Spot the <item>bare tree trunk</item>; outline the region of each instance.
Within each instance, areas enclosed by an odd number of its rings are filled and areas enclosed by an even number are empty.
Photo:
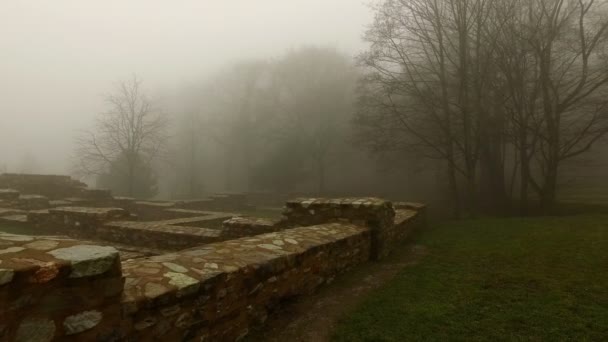
[[[520,149],[519,153],[520,163],[520,182],[519,207],[520,215],[524,216],[528,214],[528,190],[530,179],[530,161],[528,155],[527,146],[528,142],[526,130],[526,126],[520,127]]]
[[[555,207],[556,201],[557,187],[558,167],[558,163],[555,161],[550,161],[547,166],[547,170],[545,176],[545,181],[542,190],[540,194],[541,208],[543,212],[548,213],[552,211]]]
[[[447,162],[448,182],[450,197],[451,202],[452,200],[452,214],[454,218],[460,218],[461,214],[460,201],[456,172],[453,162],[449,159]]]

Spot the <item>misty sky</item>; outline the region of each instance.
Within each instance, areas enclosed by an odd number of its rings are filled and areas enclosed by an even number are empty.
[[[207,75],[233,62],[248,58],[273,58],[289,49],[307,45],[333,46],[353,56],[365,47],[360,37],[372,18],[368,0],[65,0],[16,1],[2,0],[0,4],[0,172],[4,164],[11,171],[18,171],[28,154],[41,167],[40,172],[66,174],[75,136],[79,129],[90,127],[95,115],[104,110],[102,95],[112,90],[113,83],[136,73],[143,79],[146,88],[157,94],[170,94],[186,83],[203,79]]]

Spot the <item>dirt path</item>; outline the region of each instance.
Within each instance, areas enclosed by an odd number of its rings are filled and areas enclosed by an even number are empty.
[[[291,303],[284,305],[282,309],[269,317],[265,325],[258,330],[251,333],[246,341],[274,341],[315,342],[328,341],[339,318],[356,307],[359,302],[369,293],[391,279],[403,268],[416,263],[427,253],[426,248],[418,245],[410,245],[381,262],[370,262],[356,268],[352,271],[338,277],[336,281],[326,286],[314,295],[301,298]]]

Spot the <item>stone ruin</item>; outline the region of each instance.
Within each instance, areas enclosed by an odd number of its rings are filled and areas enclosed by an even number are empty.
[[[252,327],[262,325],[268,316],[289,298],[310,294],[342,273],[364,262],[382,259],[395,249],[403,247],[403,242],[413,231],[425,225],[425,205],[413,203],[394,203],[376,198],[317,199],[303,198],[286,201],[282,218],[272,219],[246,217],[233,212],[252,207],[245,202],[246,194],[220,195],[205,200],[160,202],[142,202],[127,198],[114,198],[109,192],[78,186],[64,198],[41,195],[34,200],[16,189],[0,189],[0,225],[18,226],[36,233],[28,235],[0,233],[0,341],[69,341],[176,340],[234,341],[246,336]]]

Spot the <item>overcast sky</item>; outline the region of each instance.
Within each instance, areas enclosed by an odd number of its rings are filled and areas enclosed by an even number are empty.
[[[104,110],[102,94],[111,91],[114,82],[136,73],[142,78],[147,88],[158,93],[169,94],[184,83],[199,80],[214,71],[232,62],[248,58],[273,58],[292,48],[308,45],[333,46],[353,56],[364,48],[361,38],[364,29],[371,21],[372,15],[368,7],[369,0],[70,0],[0,0],[0,172],[4,164],[12,171],[19,171],[25,155],[31,155],[46,173],[66,173],[69,155],[73,149],[74,137],[79,130],[90,126],[95,115]]]

